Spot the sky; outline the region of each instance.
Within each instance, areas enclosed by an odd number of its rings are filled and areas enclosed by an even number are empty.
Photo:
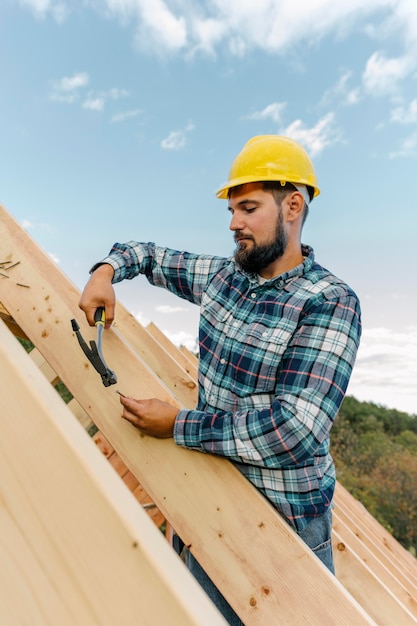
[[[345,280],[358,293],[362,308],[363,335],[348,395],[417,415],[417,282],[413,246],[417,230],[416,168],[417,164],[417,2],[410,0],[195,0],[2,0],[0,7],[0,201],[80,290],[87,283],[90,266],[105,256],[115,241],[150,241],[177,249],[228,256],[234,252],[226,201],[216,199],[215,190],[226,181],[232,161],[250,137],[265,134],[281,134],[301,142],[313,160],[321,193],[312,203],[302,240],[314,248],[317,261]],[[175,342],[195,350],[198,327],[198,308],[138,278],[115,286],[118,299],[145,325],[152,321]]]

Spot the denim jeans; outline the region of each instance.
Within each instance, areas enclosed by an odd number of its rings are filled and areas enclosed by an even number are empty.
[[[325,514],[313,519],[304,530],[298,534],[303,540],[330,571],[334,574],[334,567],[331,540],[332,516],[330,509]],[[188,551],[186,559],[187,565],[190,571],[220,612],[231,626],[244,626],[244,624],[193,556]]]

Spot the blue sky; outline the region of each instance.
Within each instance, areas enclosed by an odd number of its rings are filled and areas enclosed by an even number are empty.
[[[362,301],[364,333],[349,393],[359,398],[417,414],[417,284],[413,246],[417,228],[416,174],[417,156],[417,3],[413,0],[299,0],[3,0],[0,7],[0,139],[0,201],[80,289],[87,282],[89,266],[105,255],[114,241],[143,240],[189,251],[229,255],[233,248],[226,202],[215,199],[215,190],[225,181],[233,158],[252,135],[275,133],[287,135],[303,143],[314,161],[322,194],[313,202],[302,240],[314,247],[318,261],[346,280],[356,290]],[[193,347],[197,335],[198,309],[139,279],[117,286],[118,297],[145,325],[152,320],[177,343]]]

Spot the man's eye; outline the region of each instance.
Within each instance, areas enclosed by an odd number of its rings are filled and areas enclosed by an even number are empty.
[[[251,214],[249,213],[253,213],[256,209],[256,207],[247,207],[245,210],[245,212]]]

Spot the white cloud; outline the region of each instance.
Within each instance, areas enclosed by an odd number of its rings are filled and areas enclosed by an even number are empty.
[[[125,98],[129,96],[129,92],[126,90],[118,88],[112,88],[106,92],[104,92],[101,96],[107,99],[117,100]]]
[[[286,103],[282,102],[275,102],[268,105],[262,110],[251,114],[247,116],[247,119],[254,120],[258,120],[271,119],[277,124],[281,122],[282,113],[286,107]]]
[[[191,123],[189,123],[184,130],[177,130],[170,132],[166,138],[161,141],[161,147],[164,149],[177,151],[182,149],[186,146],[187,142],[187,135],[194,129],[194,125]]]
[[[352,72],[349,70],[343,70],[338,82],[325,92],[321,100],[320,105],[324,106],[328,106],[330,102],[336,101],[343,105],[353,105],[358,103],[361,97],[360,89],[358,87],[354,88],[350,87],[349,83],[352,77]]]
[[[111,121],[113,123],[118,123],[123,122],[129,119],[131,119],[139,115],[142,111],[140,109],[136,109],[134,110],[133,110],[121,112],[112,116]]]
[[[23,219],[21,223],[23,228],[26,230],[29,230],[34,228],[34,224],[28,220],[27,219]]]
[[[94,111],[102,111],[104,107],[104,98],[100,97],[96,97],[96,98],[89,96],[84,102],[82,106],[83,108]]]
[[[58,256],[54,253],[49,252],[48,255],[52,260],[55,264],[59,265],[60,264],[60,260]]]
[[[296,120],[286,128],[281,130],[280,134],[287,136],[297,141],[303,145],[312,157],[318,155],[326,148],[342,140],[341,131],[335,126],[333,113],[329,113],[321,118],[314,127],[309,128],[305,126],[302,120]]]
[[[180,306],[164,305],[159,305],[155,307],[156,311],[165,314],[170,314],[184,311],[188,310],[185,308]]]
[[[180,331],[176,333],[173,333],[165,330],[164,333],[170,340],[175,345],[178,347],[184,346],[194,354],[198,352],[198,343],[197,338],[188,333],[184,331]]]
[[[49,96],[52,101],[72,104],[78,101],[80,97],[80,93],[82,89],[90,84],[90,78],[87,72],[80,72],[57,80],[52,83],[52,90]],[[129,96],[129,91],[114,87],[105,91],[89,91],[85,99],[82,104],[82,108],[92,111],[101,111],[104,109],[106,102],[110,100],[117,101]]]
[[[411,124],[417,122],[417,99],[414,99],[406,108],[402,105],[397,107],[392,111],[391,116],[391,121],[396,122],[402,124]]]
[[[213,55],[219,46],[227,46],[231,54],[240,57],[254,49],[260,49],[277,54],[302,51],[326,37],[334,39],[346,38],[350,33],[359,31],[373,38],[379,37],[383,33],[395,34],[397,40],[403,41],[405,46],[413,47],[417,37],[416,14],[414,0],[351,0],[347,2],[335,2],[331,0],[300,0],[296,2],[292,0],[227,0],[214,0],[204,3],[197,0],[106,0],[95,5],[102,10],[104,4],[108,13],[121,19],[123,23],[134,22],[136,26],[136,42],[140,48],[154,54],[182,52],[189,56],[198,51]]]
[[[395,151],[393,151],[389,154],[390,158],[409,157],[417,157],[417,130],[409,136],[403,140],[399,148]]]
[[[53,0],[19,0],[20,4],[29,8],[37,18],[45,18],[49,14],[59,23],[63,22],[68,15],[68,10],[67,5],[63,2],[57,2]]]
[[[364,88],[370,95],[379,96],[396,93],[399,83],[410,74],[416,64],[414,56],[405,55],[401,57],[393,58],[386,58],[382,52],[375,52],[368,60],[362,79]]]
[[[71,76],[62,78],[53,82],[52,87],[52,91],[49,96],[51,100],[59,102],[72,103],[78,99],[80,89],[88,85],[89,81],[89,75],[85,72],[79,72]]]
[[[117,88],[112,88],[106,91],[98,92],[91,91],[88,95],[87,99],[83,102],[83,108],[94,111],[101,111],[104,109],[105,105],[108,100],[119,100],[128,97],[129,92],[125,90]]]
[[[133,313],[134,316],[139,323],[144,327],[146,327],[151,321],[143,312],[139,311],[137,313]]]
[[[412,413],[417,415],[417,327],[411,327],[400,331],[395,331],[384,328],[364,329],[356,363],[349,387],[348,393],[355,396],[360,400],[375,402]]]

